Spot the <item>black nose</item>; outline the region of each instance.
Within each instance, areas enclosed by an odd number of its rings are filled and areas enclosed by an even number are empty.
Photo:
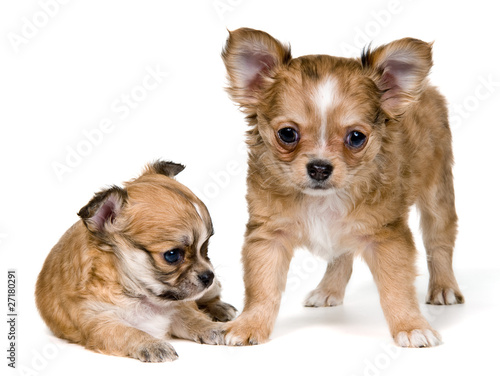
[[[205,287],[207,287],[211,285],[213,281],[214,277],[214,273],[211,271],[206,271],[198,275],[198,277]]]
[[[333,166],[330,163],[322,161],[313,161],[308,163],[306,167],[309,176],[313,179],[317,181],[323,181],[329,178],[333,170]]]

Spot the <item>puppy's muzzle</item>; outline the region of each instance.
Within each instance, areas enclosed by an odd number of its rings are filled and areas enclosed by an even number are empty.
[[[333,171],[333,166],[329,162],[318,160],[313,160],[306,165],[308,175],[312,179],[318,182],[326,181],[331,175]]]
[[[198,276],[199,279],[206,288],[208,288],[212,283],[214,279],[214,273],[211,271],[207,270],[200,274]]]

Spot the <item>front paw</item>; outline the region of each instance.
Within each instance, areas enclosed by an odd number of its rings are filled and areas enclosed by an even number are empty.
[[[234,321],[224,324],[224,344],[231,346],[237,346],[258,345],[267,342],[269,338],[271,330],[266,324],[258,320],[247,318],[241,316]]]
[[[202,331],[197,332],[192,334],[192,339],[196,342],[201,344],[218,345],[224,345],[225,343],[224,339],[225,329],[223,323],[214,322],[210,325],[205,326]]]
[[[178,355],[172,345],[167,342],[161,341],[156,341],[140,345],[131,355],[131,357],[138,359],[143,362],[160,363],[160,362],[173,361],[177,359]]]
[[[205,313],[214,321],[225,322],[230,321],[235,318],[237,312],[236,308],[231,305],[220,300],[215,300],[217,301],[210,302],[205,305],[200,307],[204,313]]]
[[[396,345],[403,347],[416,348],[431,347],[439,345],[441,341],[439,334],[431,329],[415,329],[407,331],[402,331],[396,334],[394,338]]]
[[[305,300],[304,305],[306,307],[331,307],[341,305],[343,302],[343,297],[338,294],[329,293],[321,289],[315,289],[309,293]]]

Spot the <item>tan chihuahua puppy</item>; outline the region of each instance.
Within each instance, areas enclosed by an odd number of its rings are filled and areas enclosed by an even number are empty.
[[[187,188],[172,178],[185,167],[174,163],[159,161],[149,165],[140,177],[125,184],[124,188],[114,187],[100,192],[77,214],[82,218],[65,233],[49,254],[38,278],[36,289],[36,302],[42,317],[55,335],[100,353],[135,358],[145,362],[161,362],[175,360],[178,356],[174,349],[166,340],[170,335],[203,343],[216,344],[218,339],[212,333],[222,325],[214,321],[229,321],[236,313],[234,307],[220,300],[220,283],[215,279],[213,268],[207,255],[208,242],[213,233],[211,218],[204,204]]]
[[[420,212],[422,229],[428,260],[430,279],[427,302],[431,304],[454,304],[464,302],[452,269],[452,256],[457,226],[454,198],[451,138],[445,101],[436,89],[428,84],[427,76],[432,65],[431,45],[415,39],[402,39],[363,53],[360,60],[320,55],[304,56],[292,59],[290,48],[264,32],[245,28],[231,32],[222,55],[228,74],[230,95],[246,114],[249,127],[247,142],[249,148],[248,195],[249,218],[243,250],[244,277],[246,296],[244,311],[236,320],[226,325],[225,343],[232,345],[258,344],[268,339],[277,316],[291,258],[296,247],[305,247],[328,261],[326,273],[316,289],[307,297],[305,305],[313,307],[334,306],[342,303],[346,285],[351,275],[353,255],[362,255],[371,270],[380,294],[380,301],[392,335],[398,345],[406,347],[425,347],[439,344],[440,338],[420,312],[414,286],[416,249],[408,224],[409,206],[416,204]]]

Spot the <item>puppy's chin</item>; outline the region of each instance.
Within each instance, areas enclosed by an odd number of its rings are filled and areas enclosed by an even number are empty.
[[[319,196],[317,197],[328,196],[334,194],[337,190],[336,191],[335,187],[330,186],[328,187],[307,187],[303,189],[302,188],[302,193],[309,196]]]
[[[216,285],[213,283],[206,287],[198,284],[187,281],[184,281],[183,286],[178,287],[169,289],[162,292],[158,294],[153,294],[156,301],[159,301],[163,303],[167,302],[184,301],[191,301],[200,299],[203,296],[211,289]]]
[[[307,179],[305,183],[304,183],[299,187],[302,193],[309,196],[327,196],[336,193],[338,187],[330,179],[323,181],[318,182],[311,179]]]
[[[187,301],[191,301],[200,299],[203,295],[205,295],[208,290],[209,289],[204,289],[201,291],[196,293],[188,294],[182,292],[170,291],[165,292],[159,295],[155,295],[156,300],[163,302]]]

